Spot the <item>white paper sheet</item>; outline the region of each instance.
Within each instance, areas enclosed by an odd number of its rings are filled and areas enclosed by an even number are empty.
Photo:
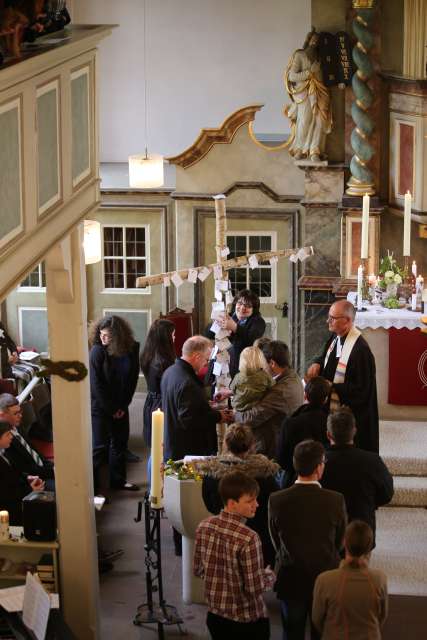
[[[220,289],[215,288],[215,299],[218,301],[222,301],[222,293]]]
[[[256,255],[250,255],[248,259],[248,263],[251,269],[257,268],[259,264],[258,261],[258,259]]]
[[[215,283],[215,287],[221,291],[228,291],[229,285],[229,284],[228,280],[217,280]]]
[[[46,632],[50,610],[50,600],[49,595],[45,590],[38,579],[30,573],[27,573],[24,595],[23,610],[23,614],[22,618],[25,625],[32,630],[37,640],[44,640]]]
[[[214,279],[217,280],[221,280],[222,278],[222,269],[221,265],[215,265],[214,268]]]
[[[270,265],[272,265],[272,266],[278,262],[278,256],[272,256],[269,260]]]
[[[226,291],[225,302],[228,306],[229,305],[233,302],[233,296],[230,290]]]
[[[231,347],[231,343],[227,336],[224,338],[220,340],[217,339],[217,345],[220,351],[226,350],[230,348]]]
[[[297,254],[292,254],[289,256],[289,260],[294,263],[296,263],[298,259],[298,258]]]
[[[197,281],[198,274],[197,269],[191,269],[188,271],[188,275],[187,278],[188,282],[195,284]]]
[[[199,269],[198,276],[199,280],[202,282],[210,275],[211,271],[208,267],[203,267],[200,271]]]
[[[210,329],[211,332],[215,334],[219,334],[218,333],[221,329],[220,324],[219,326],[218,322],[214,321],[211,326]]]
[[[181,286],[183,282],[183,280],[179,274],[178,273],[174,273],[171,278],[171,280],[175,286],[177,288]]]
[[[170,287],[170,278],[169,276],[165,276],[163,279],[163,283],[165,287]]]
[[[221,365],[221,373],[225,375],[229,373],[229,363],[227,362],[223,362]]]
[[[215,345],[212,350],[209,359],[212,360],[215,358],[218,352],[218,347],[219,346]]]
[[[215,362],[214,364],[213,371],[213,375],[217,376],[221,375],[222,371],[222,364],[219,362]]]
[[[231,250],[227,247],[225,247],[225,248],[221,250],[221,257],[227,257],[229,255],[230,251]]]

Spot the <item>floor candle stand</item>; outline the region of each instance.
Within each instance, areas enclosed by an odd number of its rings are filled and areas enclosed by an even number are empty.
[[[145,565],[146,589],[147,601],[139,606],[133,623],[138,626],[157,624],[159,640],[164,640],[164,626],[177,625],[181,635],[186,635],[185,630],[181,627],[183,620],[174,606],[167,604],[163,594],[161,551],[161,519],[162,509],[152,509],[150,505],[150,499],[148,491],[144,498],[145,532]],[[139,501],[136,522],[140,522],[142,514],[142,502]],[[153,596],[154,592],[158,592],[158,604],[154,602]]]

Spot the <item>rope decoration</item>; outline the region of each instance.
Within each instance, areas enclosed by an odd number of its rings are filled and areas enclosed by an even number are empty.
[[[49,359],[41,359],[41,363],[44,368],[34,374],[38,377],[46,377],[50,375],[56,375],[70,382],[83,380],[88,375],[88,370],[82,362],[78,361],[60,361],[54,362]]]

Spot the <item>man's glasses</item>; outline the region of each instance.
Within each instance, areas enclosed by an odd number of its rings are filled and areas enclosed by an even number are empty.
[[[334,316],[328,315],[327,319],[329,323],[330,322],[333,322],[339,319],[341,319],[347,317],[342,315],[340,316]]]
[[[247,309],[250,309],[254,307],[252,306],[254,305],[250,304],[240,301],[239,300],[236,304],[236,306],[238,305]]]

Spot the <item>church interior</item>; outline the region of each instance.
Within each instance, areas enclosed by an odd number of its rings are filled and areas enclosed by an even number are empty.
[[[146,465],[149,452],[142,439],[143,407],[147,385],[141,373],[130,409],[130,447],[141,460],[128,466],[129,481],[141,486],[139,493],[113,493],[99,512],[94,507],[91,413],[89,377],[60,376],[56,364],[89,366],[88,324],[113,313],[128,321],[141,348],[154,319],[175,317],[179,347],[190,335],[206,333],[220,278],[229,279],[232,296],[240,289],[252,289],[260,299],[266,337],[288,344],[294,369],[302,378],[328,338],[329,306],[347,298],[357,307],[356,323],[375,357],[380,427],[380,453],[395,481],[393,502],[377,511],[377,544],[370,563],[389,577],[390,612],[382,636],[387,640],[424,638],[427,600],[427,288],[423,288],[427,262],[427,0],[209,0],[90,0],[67,0],[70,24],[14,49],[0,21],[0,322],[14,343],[49,358],[58,535],[59,590],[62,614],[75,639],[83,640],[155,637],[156,624],[137,626],[133,623],[139,605],[147,599],[143,522],[133,522],[148,485]],[[182,595],[184,564],[175,554],[167,518],[161,518],[163,575],[167,602],[177,607],[190,638],[208,638],[203,597]],[[319,36],[319,77],[305,103],[293,73],[313,27]],[[160,153],[164,179],[144,187],[133,174],[129,156],[145,157]],[[98,575],[97,541],[107,548],[123,548],[125,553],[109,573]],[[281,637],[280,615],[275,595],[266,595],[273,639]],[[316,127],[303,124],[314,91],[318,100]],[[90,229],[94,227],[99,256],[88,260]],[[14,390],[21,393],[34,374],[24,373]],[[165,624],[165,638],[179,637],[179,627]],[[1,393],[10,392],[5,376],[2,347]],[[219,243],[219,207],[223,206],[224,229]]]

